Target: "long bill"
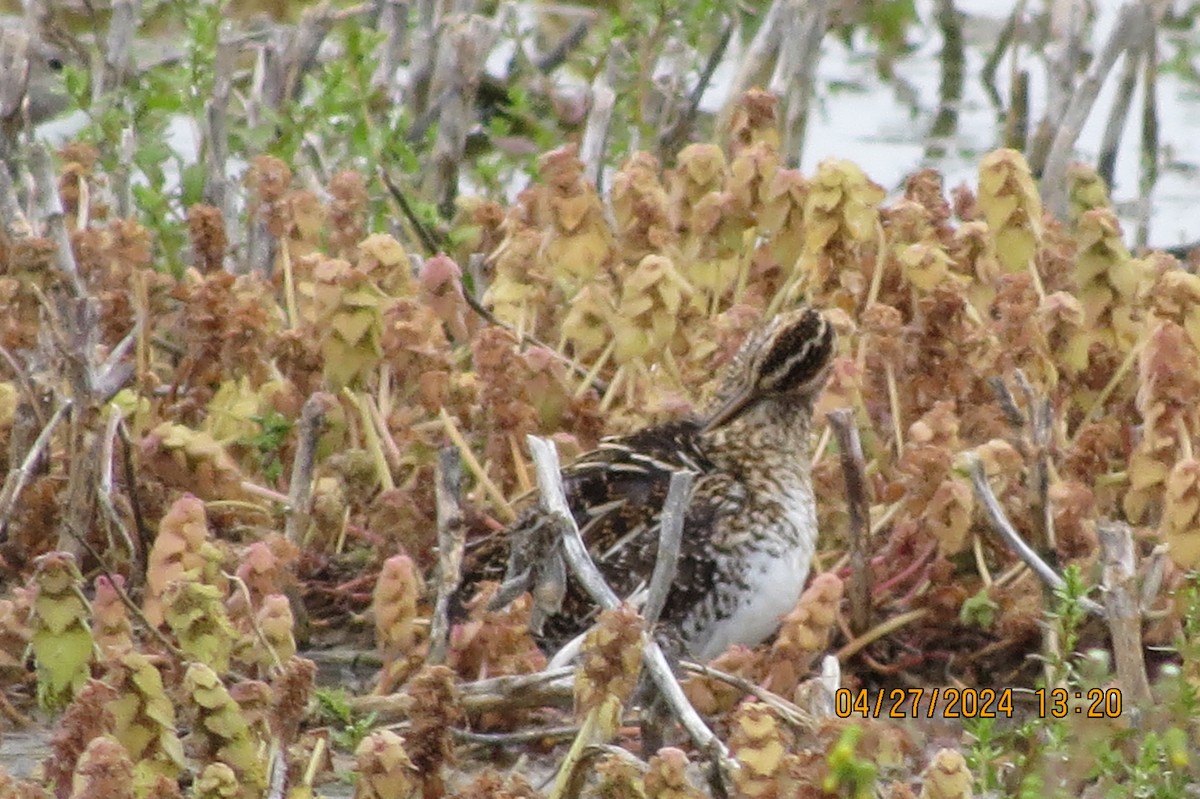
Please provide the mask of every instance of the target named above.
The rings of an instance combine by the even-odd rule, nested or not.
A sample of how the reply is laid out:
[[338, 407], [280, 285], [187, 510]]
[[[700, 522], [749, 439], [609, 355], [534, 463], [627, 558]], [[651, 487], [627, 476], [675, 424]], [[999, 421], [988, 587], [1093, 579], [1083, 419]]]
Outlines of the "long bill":
[[711, 415], [703, 426], [702, 432], [707, 433], [719, 428], [733, 421], [746, 411], [755, 399], [755, 392], [749, 387], [745, 387], [737, 392]]

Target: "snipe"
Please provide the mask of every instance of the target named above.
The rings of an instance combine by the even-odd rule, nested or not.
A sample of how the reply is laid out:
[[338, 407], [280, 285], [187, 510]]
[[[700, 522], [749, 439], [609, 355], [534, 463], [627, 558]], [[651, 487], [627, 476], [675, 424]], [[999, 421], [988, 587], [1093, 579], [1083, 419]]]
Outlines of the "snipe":
[[[825, 383], [834, 348], [833, 328], [819, 312], [803, 307], [777, 316], [742, 346], [724, 376], [708, 413], [608, 439], [562, 471], [568, 502], [594, 561], [618, 595], [632, 598], [643, 592], [654, 567], [659, 536], [659, 518], [673, 470], [688, 469], [696, 473], [688, 500], [677, 572], [660, 618], [692, 657], [708, 660], [735, 642], [754, 646], [772, 634], [802, 593], [818, 534], [810, 467], [810, 428], [813, 400]], [[535, 505], [505, 531], [473, 544], [467, 554], [463, 593], [469, 596], [478, 580], [507, 578], [505, 589], [493, 604], [506, 602], [525, 589], [535, 595], [534, 634], [548, 651], [589, 628], [597, 610], [580, 587], [561, 572], [561, 558], [546, 558], [557, 546]]]

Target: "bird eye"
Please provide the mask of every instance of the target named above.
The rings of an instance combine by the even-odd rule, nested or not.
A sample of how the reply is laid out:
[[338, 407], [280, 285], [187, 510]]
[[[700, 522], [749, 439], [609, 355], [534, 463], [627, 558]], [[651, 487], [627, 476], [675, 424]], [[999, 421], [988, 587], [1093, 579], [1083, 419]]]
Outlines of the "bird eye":
[[47, 61], [48, 66], [52, 71], [57, 72], [61, 71], [64, 66], [64, 62], [60, 59], [56, 57], [50, 57]]

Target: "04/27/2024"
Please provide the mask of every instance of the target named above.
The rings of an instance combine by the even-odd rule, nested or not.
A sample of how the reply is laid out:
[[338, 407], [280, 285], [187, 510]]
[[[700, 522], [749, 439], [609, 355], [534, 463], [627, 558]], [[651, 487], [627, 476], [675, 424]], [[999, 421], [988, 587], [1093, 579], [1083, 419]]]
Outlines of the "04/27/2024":
[[[839, 718], [935, 718], [1013, 718], [1013, 688], [946, 688], [895, 688], [879, 691], [841, 688], [835, 693], [834, 710]], [[1041, 688], [1023, 692], [1036, 703], [1038, 717], [1061, 718], [1071, 715], [1093, 718], [1118, 718], [1122, 711], [1122, 696], [1119, 688], [1094, 688], [1087, 690], [1050, 689]]]

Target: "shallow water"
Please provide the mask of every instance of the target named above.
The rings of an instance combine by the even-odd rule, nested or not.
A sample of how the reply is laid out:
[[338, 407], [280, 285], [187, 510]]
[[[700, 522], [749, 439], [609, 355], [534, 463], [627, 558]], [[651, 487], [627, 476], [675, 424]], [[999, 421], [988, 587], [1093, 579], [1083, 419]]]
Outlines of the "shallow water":
[[[807, 130], [801, 168], [810, 174], [824, 158], [847, 158], [858, 163], [873, 180], [896, 192], [908, 174], [929, 165], [944, 173], [947, 189], [964, 182], [974, 187], [980, 155], [1000, 146], [1003, 123], [984, 86], [980, 72], [1013, 5], [986, 0], [954, 0], [961, 15], [965, 50], [961, 98], [948, 108], [956, 113], [956, 123], [948, 136], [931, 137], [940, 107], [942, 33], [937, 23], [935, 0], [916, 0], [920, 23], [909, 28], [908, 37], [914, 49], [894, 62], [894, 80], [881, 79], [875, 65], [872, 45], [859, 33], [849, 48], [833, 35], [824, 39], [813, 106]], [[1200, 129], [1200, 88], [1174, 73], [1161, 72], [1158, 78], [1160, 161], [1159, 180], [1143, 207], [1139, 189], [1141, 88], [1135, 93], [1116, 164], [1113, 198], [1131, 244], [1140, 218], [1147, 219], [1147, 241], [1154, 246], [1171, 246], [1200, 239], [1200, 218], [1192, 207], [1200, 193], [1200, 168], [1192, 143]], [[1077, 143], [1076, 158], [1094, 165], [1123, 62], [1121, 58], [1109, 75]], [[1039, 120], [1046, 95], [1046, 75], [1039, 54], [1023, 43], [1019, 63], [1030, 75], [1031, 126]], [[1120, 5], [1116, 0], [1096, 0], [1097, 17], [1084, 41], [1089, 53], [1094, 53], [1106, 39]], [[732, 46], [701, 106], [710, 112], [720, 107], [741, 54]], [[181, 118], [168, 131], [172, 148], [194, 159], [200, 144], [195, 120]], [[40, 136], [61, 143], [83, 124], [82, 114], [41, 125]], [[996, 89], [1007, 102], [1009, 59], [1007, 52], [996, 74]], [[1162, 38], [1197, 38], [1194, 31], [1166, 33], [1160, 40], [1159, 61], [1173, 52]], [[501, 43], [489, 64], [502, 65], [505, 46]]]
[[[827, 157], [851, 158], [874, 180], [892, 191], [902, 186], [905, 176], [922, 166], [936, 166], [945, 176], [947, 189], [964, 182], [975, 186], [979, 156], [1001, 145], [1002, 127], [979, 74], [1013, 5], [986, 0], [956, 0], [956, 8], [964, 14], [965, 61], [962, 99], [956, 104], [958, 122], [955, 134], [939, 142], [944, 153], [930, 156], [929, 137], [939, 106], [941, 34], [934, 23], [933, 0], [921, 0], [917, 5], [924, 27], [911, 33], [920, 46], [895, 62], [895, 72], [905, 85], [887, 84], [878, 77], [872, 61], [848, 50], [834, 38], [826, 37], [819, 70], [818, 109], [811, 115], [801, 167], [807, 173]], [[1200, 239], [1200, 217], [1194, 207], [1200, 192], [1200, 171], [1194, 143], [1200, 132], [1200, 91], [1175, 74], [1162, 72], [1158, 76], [1160, 161], [1165, 161], [1149, 200], [1149, 242], [1156, 246], [1171, 246]], [[1138, 219], [1141, 88], [1134, 95], [1116, 163], [1112, 196], [1130, 242]], [[1109, 75], [1076, 145], [1076, 159], [1094, 166], [1123, 63], [1120, 58]], [[1028, 47], [1022, 49], [1021, 64], [1030, 71], [1031, 124], [1035, 123], [1045, 103], [1046, 73]], [[1085, 43], [1093, 54], [1107, 38], [1120, 4], [1112, 0], [1096, 1], [1098, 17]], [[1005, 99], [1009, 91], [1008, 54], [996, 73], [996, 88]], [[1160, 44], [1160, 60], [1171, 50]]]

